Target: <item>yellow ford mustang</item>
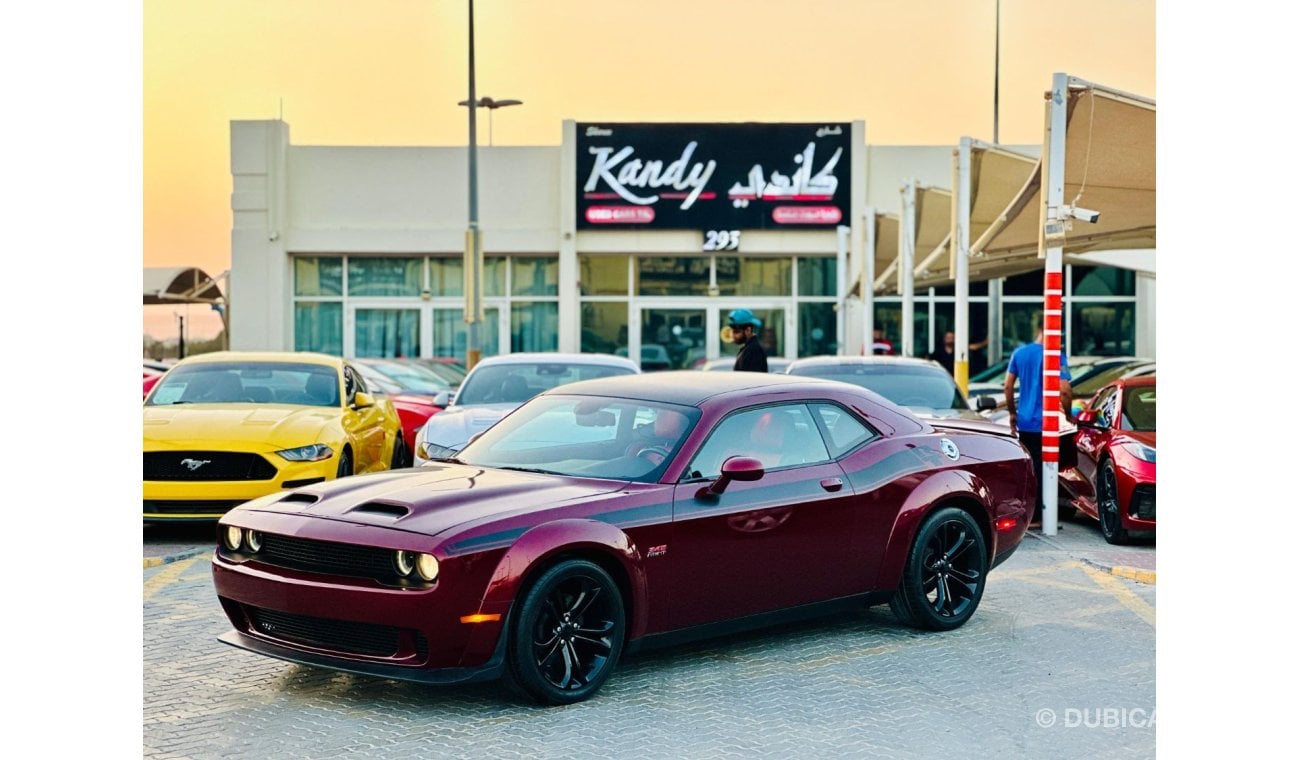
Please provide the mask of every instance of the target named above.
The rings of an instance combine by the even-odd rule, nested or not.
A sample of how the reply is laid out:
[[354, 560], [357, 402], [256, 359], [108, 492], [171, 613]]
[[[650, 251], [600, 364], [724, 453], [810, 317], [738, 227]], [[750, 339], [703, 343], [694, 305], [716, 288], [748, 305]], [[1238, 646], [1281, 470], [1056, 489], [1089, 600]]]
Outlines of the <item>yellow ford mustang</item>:
[[388, 469], [407, 460], [399, 418], [389, 399], [372, 396], [358, 372], [345, 360], [328, 355], [305, 353], [221, 352], [194, 356], [177, 363], [154, 387], [144, 402], [143, 437], [143, 520], [215, 520], [235, 505], [266, 494], [354, 474]]

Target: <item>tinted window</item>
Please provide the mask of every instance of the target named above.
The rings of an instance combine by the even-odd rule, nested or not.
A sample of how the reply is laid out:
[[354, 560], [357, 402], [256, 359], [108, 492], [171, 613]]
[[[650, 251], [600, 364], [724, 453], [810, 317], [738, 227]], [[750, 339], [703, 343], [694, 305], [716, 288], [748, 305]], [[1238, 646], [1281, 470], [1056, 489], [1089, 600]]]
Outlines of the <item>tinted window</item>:
[[229, 403], [275, 403], [335, 407], [340, 406], [338, 372], [333, 367], [303, 363], [253, 362], [204, 362], [175, 368], [161, 380], [147, 403], [151, 405]]
[[577, 363], [556, 363], [520, 364], [511, 363], [482, 366], [474, 370], [466, 379], [459, 390], [456, 400], [456, 406], [491, 403], [521, 403], [546, 390], [572, 382], [635, 373], [631, 368]]
[[1156, 387], [1137, 387], [1127, 389], [1124, 394], [1123, 409], [1121, 424], [1122, 429], [1134, 431], [1151, 432], [1156, 431]]
[[757, 408], [732, 414], [720, 422], [696, 455], [687, 471], [688, 478], [716, 478], [720, 473], [723, 462], [734, 456], [752, 457], [761, 461], [766, 469], [770, 469], [829, 461], [830, 456], [807, 408], [801, 404]]
[[788, 374], [817, 377], [845, 382], [874, 391], [894, 403], [905, 407], [936, 409], [968, 409], [967, 405], [951, 376], [939, 366], [879, 364], [842, 364], [806, 365], [793, 368]]
[[878, 436], [878, 433], [867, 426], [846, 410], [834, 404], [815, 404], [812, 408], [825, 428], [832, 456], [838, 457], [861, 444]]

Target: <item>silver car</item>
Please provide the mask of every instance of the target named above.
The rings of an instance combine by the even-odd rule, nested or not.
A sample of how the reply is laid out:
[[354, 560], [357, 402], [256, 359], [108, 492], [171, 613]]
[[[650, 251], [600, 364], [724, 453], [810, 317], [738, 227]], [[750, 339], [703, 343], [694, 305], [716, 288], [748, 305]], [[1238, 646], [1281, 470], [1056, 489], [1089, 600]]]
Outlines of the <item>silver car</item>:
[[[826, 356], [797, 359], [786, 370], [786, 374], [816, 377], [845, 382], [874, 391], [888, 400], [922, 417], [984, 420], [983, 416], [971, 409], [952, 376], [937, 362], [926, 359], [895, 356], [873, 355], [869, 356]], [[984, 403], [991, 408], [991, 398]]]
[[450, 393], [439, 394], [433, 403], [446, 407], [431, 417], [417, 433], [414, 460], [416, 467], [431, 461], [453, 457], [475, 435], [484, 431], [535, 395], [551, 388], [581, 380], [640, 373], [640, 369], [630, 359], [606, 354], [517, 353], [483, 359], [467, 375], [454, 395]]

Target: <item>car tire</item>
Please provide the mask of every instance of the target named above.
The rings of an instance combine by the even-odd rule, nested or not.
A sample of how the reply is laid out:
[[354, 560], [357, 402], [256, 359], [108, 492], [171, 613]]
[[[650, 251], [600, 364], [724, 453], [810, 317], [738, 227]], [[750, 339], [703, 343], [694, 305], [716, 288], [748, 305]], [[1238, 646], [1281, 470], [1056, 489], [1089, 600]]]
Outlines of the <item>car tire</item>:
[[353, 468], [351, 451], [345, 447], [340, 455], [336, 476], [337, 479], [349, 476], [353, 474]]
[[1113, 462], [1107, 458], [1098, 469], [1096, 487], [1098, 519], [1103, 537], [1109, 544], [1122, 545], [1129, 543], [1129, 534], [1122, 524], [1121, 511], [1118, 495], [1118, 485]]
[[929, 630], [952, 630], [966, 623], [976, 610], [982, 595], [988, 570], [988, 556], [985, 539], [975, 519], [968, 513], [956, 507], [945, 507], [928, 516], [918, 531], [904, 564], [902, 579], [890, 602], [891, 609], [902, 624]]
[[622, 596], [616, 583], [604, 569], [590, 561], [573, 559], [561, 562], [547, 569], [526, 591], [512, 616], [507, 649], [505, 675], [508, 685], [539, 703], [550, 705], [570, 704], [587, 699], [599, 690], [612, 671], [622, 650], [626, 623]]
[[396, 435], [390, 467], [390, 469], [399, 469], [411, 466], [410, 455], [407, 449], [402, 431], [400, 429]]

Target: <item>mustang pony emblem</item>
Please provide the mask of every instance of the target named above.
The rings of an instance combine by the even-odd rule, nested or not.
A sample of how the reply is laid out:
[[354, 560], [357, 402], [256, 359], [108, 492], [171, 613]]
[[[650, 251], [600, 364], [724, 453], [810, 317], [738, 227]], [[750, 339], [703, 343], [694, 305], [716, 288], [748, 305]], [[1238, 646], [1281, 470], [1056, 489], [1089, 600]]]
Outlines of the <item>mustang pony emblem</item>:
[[211, 460], [201, 460], [189, 458], [181, 460], [180, 465], [181, 464], [188, 468], [192, 472], [211, 462]]

